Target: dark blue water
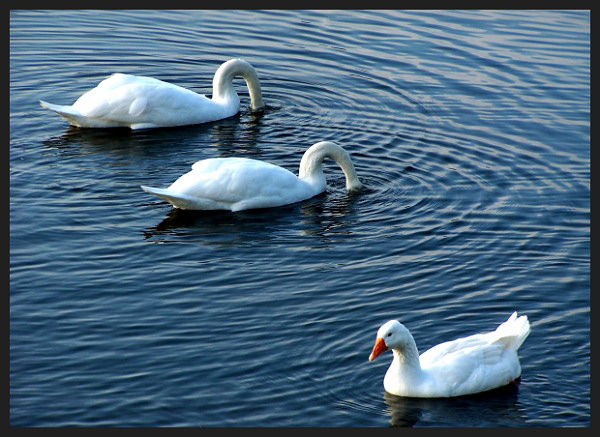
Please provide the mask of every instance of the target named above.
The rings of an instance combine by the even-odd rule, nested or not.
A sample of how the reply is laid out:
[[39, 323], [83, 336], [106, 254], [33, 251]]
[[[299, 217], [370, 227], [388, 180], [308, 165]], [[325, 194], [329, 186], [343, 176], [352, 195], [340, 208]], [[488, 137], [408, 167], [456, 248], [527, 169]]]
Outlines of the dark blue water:
[[[14, 426], [512, 426], [590, 426], [590, 11], [476, 11], [10, 11], [10, 424]], [[37, 103], [39, 99], [67, 105], [114, 71], [152, 76], [210, 95], [213, 74], [223, 61], [240, 56], [256, 66], [268, 109], [260, 116], [248, 112], [249, 98], [243, 79], [235, 82], [243, 104], [239, 116], [201, 126], [138, 132], [76, 129]], [[494, 328], [516, 310], [529, 317], [533, 331], [520, 350], [522, 376], [518, 385], [469, 398], [415, 401], [385, 394], [381, 382], [392, 357], [388, 352], [373, 362], [367, 360], [379, 325], [394, 317], [411, 329], [420, 351], [446, 340]], [[180, 211], [141, 190], [138, 185], [167, 186], [199, 159], [223, 156], [253, 157], [297, 171], [303, 151], [320, 140], [333, 140], [349, 151], [366, 190], [353, 196], [345, 193], [343, 173], [334, 165], [326, 165], [328, 191], [312, 199], [280, 208], [237, 213]]]

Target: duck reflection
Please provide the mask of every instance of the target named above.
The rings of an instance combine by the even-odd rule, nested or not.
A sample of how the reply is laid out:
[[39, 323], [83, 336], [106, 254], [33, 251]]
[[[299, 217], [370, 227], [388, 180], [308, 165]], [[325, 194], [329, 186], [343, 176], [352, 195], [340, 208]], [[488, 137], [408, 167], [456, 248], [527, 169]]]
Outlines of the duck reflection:
[[411, 427], [420, 422], [424, 424], [431, 423], [437, 426], [477, 427], [482, 426], [488, 427], [505, 426], [526, 426], [525, 419], [519, 406], [518, 397], [518, 382], [483, 393], [451, 398], [409, 398], [397, 396], [384, 392], [384, 400], [390, 410], [391, 418], [390, 422], [392, 427]]

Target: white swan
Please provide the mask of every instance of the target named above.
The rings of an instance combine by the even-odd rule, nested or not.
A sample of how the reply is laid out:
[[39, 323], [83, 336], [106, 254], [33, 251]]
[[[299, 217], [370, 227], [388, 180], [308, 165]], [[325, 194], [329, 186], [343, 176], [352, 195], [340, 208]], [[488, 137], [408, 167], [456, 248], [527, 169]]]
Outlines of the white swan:
[[95, 88], [83, 94], [72, 106], [51, 104], [40, 100], [41, 105], [56, 112], [74, 126], [93, 128], [128, 127], [132, 130], [189, 125], [214, 121], [233, 116], [239, 111], [239, 98], [233, 86], [234, 76], [242, 76], [246, 81], [249, 91], [252, 111], [257, 111], [264, 108], [259, 80], [255, 69], [246, 61], [239, 59], [232, 59], [222, 64], [215, 73], [213, 80], [213, 92], [212, 99], [189, 90], [154, 78], [117, 73], [104, 80]]
[[413, 336], [405, 326], [395, 320], [386, 323], [378, 329], [376, 341], [369, 359], [371, 361], [380, 354], [391, 348], [393, 352], [393, 360], [384, 378], [384, 389], [394, 395], [409, 397], [446, 397], [466, 395], [490, 390], [507, 384], [517, 379], [522, 373], [517, 351], [530, 332], [530, 326], [526, 316], [517, 317], [517, 312], [513, 312], [509, 319], [492, 332], [477, 334], [442, 343], [429, 349], [419, 356]]
[[191, 171], [183, 175], [167, 188], [163, 189], [141, 186], [142, 189], [161, 198], [182, 209], [203, 210], [225, 210], [238, 211], [250, 209], [274, 207], [298, 202], [312, 197], [324, 191], [326, 187], [326, 182], [322, 167], [323, 160], [328, 157], [337, 162], [345, 173], [347, 190], [357, 190], [362, 187], [350, 157], [344, 149], [335, 143], [324, 141], [315, 144], [306, 151], [301, 159], [298, 177], [288, 170], [266, 162], [244, 158], [215, 158], [198, 161], [192, 167]]

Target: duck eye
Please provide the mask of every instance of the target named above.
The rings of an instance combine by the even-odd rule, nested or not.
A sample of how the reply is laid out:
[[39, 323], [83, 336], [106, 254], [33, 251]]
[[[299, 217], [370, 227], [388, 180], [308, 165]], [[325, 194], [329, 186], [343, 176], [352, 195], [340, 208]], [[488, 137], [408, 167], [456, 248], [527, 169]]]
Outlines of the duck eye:
[[389, 337], [393, 334], [391, 332], [386, 335]]

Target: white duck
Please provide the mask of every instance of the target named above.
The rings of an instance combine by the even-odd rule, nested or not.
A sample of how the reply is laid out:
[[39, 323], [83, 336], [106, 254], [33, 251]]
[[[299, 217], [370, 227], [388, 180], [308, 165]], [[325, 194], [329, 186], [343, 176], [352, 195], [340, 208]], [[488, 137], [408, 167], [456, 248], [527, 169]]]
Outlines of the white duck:
[[493, 332], [477, 334], [436, 345], [419, 356], [413, 337], [407, 328], [396, 320], [389, 321], [378, 329], [375, 345], [369, 357], [370, 361], [386, 350], [393, 349], [393, 360], [384, 378], [384, 387], [387, 392], [399, 396], [429, 398], [458, 396], [477, 393], [503, 386], [517, 379], [522, 373], [517, 351], [530, 332], [530, 326], [526, 316], [517, 317], [516, 311]]
[[215, 158], [202, 160], [193, 164], [191, 171], [183, 175], [167, 188], [163, 189], [141, 186], [142, 189], [161, 198], [182, 209], [201, 210], [230, 210], [234, 212], [249, 209], [276, 207], [301, 201], [312, 197], [324, 191], [326, 187], [326, 182], [322, 167], [323, 160], [328, 157], [337, 162], [345, 173], [347, 190], [357, 190], [362, 187], [350, 157], [344, 149], [335, 143], [324, 141], [315, 144], [306, 151], [301, 159], [298, 177], [287, 169], [262, 161], [245, 158]]
[[71, 106], [51, 104], [40, 100], [41, 105], [56, 112], [74, 126], [96, 128], [127, 127], [133, 130], [152, 128], [190, 125], [214, 121], [233, 116], [239, 111], [240, 100], [233, 86], [233, 77], [242, 76], [248, 85], [252, 110], [257, 111], [264, 108], [259, 80], [255, 69], [246, 61], [239, 59], [232, 59], [222, 64], [215, 73], [213, 80], [213, 92], [212, 99], [181, 87], [154, 78], [117, 73], [104, 80], [95, 88], [85, 93]]

